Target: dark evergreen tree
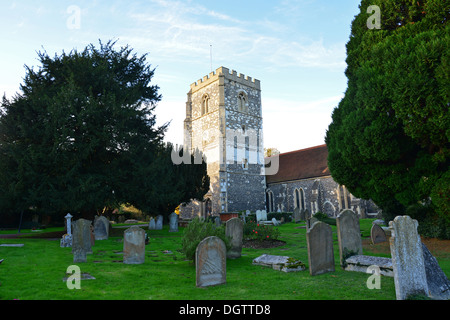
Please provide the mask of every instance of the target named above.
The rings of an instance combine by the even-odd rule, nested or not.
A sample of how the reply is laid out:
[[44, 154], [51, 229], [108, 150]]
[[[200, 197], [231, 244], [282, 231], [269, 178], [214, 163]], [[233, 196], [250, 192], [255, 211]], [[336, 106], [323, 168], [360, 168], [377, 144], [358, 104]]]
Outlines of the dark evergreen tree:
[[[155, 71], [146, 62], [146, 55], [138, 57], [128, 46], [115, 51], [115, 43], [111, 41], [97, 48], [91, 44], [81, 52], [73, 51], [52, 57], [46, 53], [38, 52], [40, 65], [37, 71], [27, 66], [24, 82], [21, 86], [21, 93], [9, 100], [4, 97], [1, 105], [0, 130], [0, 209], [0, 214], [10, 211], [17, 213], [32, 207], [48, 214], [64, 214], [68, 212], [91, 219], [106, 207], [112, 207], [122, 203], [130, 203], [143, 210], [157, 210], [169, 203], [183, 200], [185, 191], [166, 184], [177, 181], [176, 171], [167, 155], [167, 148], [162, 141], [167, 125], [156, 128], [154, 109], [161, 97], [158, 93], [158, 86], [150, 84]], [[200, 181], [206, 173], [200, 174]]]
[[[348, 86], [344, 97], [334, 111], [326, 136], [329, 153], [329, 167], [334, 179], [348, 188], [355, 196], [372, 199], [382, 208], [387, 220], [404, 213], [407, 207], [419, 203], [428, 203], [441, 218], [450, 222], [450, 173], [449, 169], [450, 155], [450, 84], [449, 79], [450, 3], [443, 0], [363, 0], [360, 5], [360, 12], [353, 21], [350, 39], [347, 45], [347, 70]], [[366, 9], [371, 5], [378, 5], [381, 15], [381, 29], [368, 29], [367, 20], [371, 15]]]

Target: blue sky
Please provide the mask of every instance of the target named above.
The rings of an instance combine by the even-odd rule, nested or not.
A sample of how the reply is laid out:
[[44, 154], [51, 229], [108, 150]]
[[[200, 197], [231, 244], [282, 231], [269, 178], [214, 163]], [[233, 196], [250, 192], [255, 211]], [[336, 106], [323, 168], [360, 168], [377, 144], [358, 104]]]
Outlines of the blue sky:
[[147, 61], [156, 69], [153, 81], [159, 86], [163, 97], [155, 111], [159, 124], [171, 121], [165, 140], [178, 144], [182, 144], [186, 97], [190, 84], [211, 72], [210, 48], [212, 44], [212, 69], [223, 66], [261, 81], [265, 147], [276, 147], [281, 153], [323, 144], [326, 130], [331, 120], [331, 113], [343, 96], [347, 85], [347, 80], [344, 74], [346, 53], [345, 46], [349, 39], [351, 22], [359, 10], [359, 0], [286, 0], [282, 1], [244, 0], [239, 1], [197, 0], [176, 1], [164, 0], [119, 1], [103, 0], [84, 1], [46, 0], [41, 1], [21, 0], [2, 0], [0, 6], [0, 93], [9, 97], [18, 91], [25, 73], [24, 65], [38, 66], [37, 51], [45, 49], [51, 55], [76, 48], [81, 51], [90, 43], [97, 45], [100, 38], [104, 43], [111, 39], [117, 40], [117, 47], [128, 44], [139, 55], [148, 53]]

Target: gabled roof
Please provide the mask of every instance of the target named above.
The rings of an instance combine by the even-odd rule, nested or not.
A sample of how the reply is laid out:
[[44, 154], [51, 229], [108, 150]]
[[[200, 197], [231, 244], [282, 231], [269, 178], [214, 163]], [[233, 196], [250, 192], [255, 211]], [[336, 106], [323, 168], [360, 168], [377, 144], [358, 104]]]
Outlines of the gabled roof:
[[279, 169], [276, 175], [267, 175], [266, 180], [267, 184], [291, 181], [325, 176], [329, 176], [331, 175], [329, 170], [327, 160], [328, 156], [328, 152], [326, 144], [305, 149], [279, 154]]

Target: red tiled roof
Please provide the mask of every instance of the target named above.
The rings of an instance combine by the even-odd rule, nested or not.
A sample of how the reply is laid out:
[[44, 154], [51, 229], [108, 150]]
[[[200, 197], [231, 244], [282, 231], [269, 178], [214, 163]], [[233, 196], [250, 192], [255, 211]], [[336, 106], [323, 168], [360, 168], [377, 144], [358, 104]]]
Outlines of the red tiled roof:
[[326, 144], [305, 149], [279, 154], [279, 169], [276, 175], [266, 175], [266, 181], [268, 184], [272, 183], [281, 182], [304, 179], [331, 175], [327, 165], [328, 152]]

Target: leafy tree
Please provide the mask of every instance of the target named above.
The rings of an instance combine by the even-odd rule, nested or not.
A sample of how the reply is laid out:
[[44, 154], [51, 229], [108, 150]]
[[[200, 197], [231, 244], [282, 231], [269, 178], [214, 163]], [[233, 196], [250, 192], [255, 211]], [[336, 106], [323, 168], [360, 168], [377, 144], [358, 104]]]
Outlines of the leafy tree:
[[[450, 147], [449, 141], [450, 133], [450, 85], [449, 81], [450, 3], [442, 0], [363, 0], [360, 5], [361, 12], [353, 20], [350, 39], [347, 45], [347, 70], [348, 86], [344, 97], [334, 111], [326, 136], [329, 153], [329, 168], [335, 180], [344, 185], [357, 197], [373, 199], [383, 210], [386, 219], [391, 220], [395, 215], [403, 214], [408, 206], [431, 199], [433, 209], [441, 218], [450, 222], [450, 184], [449, 177]], [[381, 29], [368, 29], [367, 21], [371, 14], [366, 11], [370, 5], [377, 5], [381, 10]]]
[[[20, 93], [10, 100], [4, 97], [1, 104], [0, 133], [0, 191], [0, 208], [19, 211], [33, 206], [49, 214], [63, 214], [69, 212], [76, 215], [91, 218], [105, 207], [133, 201], [141, 205], [140, 199], [149, 196], [154, 208], [158, 208], [164, 200], [159, 194], [160, 184], [165, 184], [164, 174], [160, 169], [162, 159], [158, 157], [164, 148], [162, 141], [167, 125], [155, 128], [154, 108], [161, 97], [158, 93], [158, 86], [150, 84], [155, 71], [146, 62], [146, 55], [139, 57], [127, 46], [115, 51], [113, 41], [106, 44], [100, 43], [100, 49], [90, 45], [81, 52], [74, 50], [52, 58], [45, 52], [38, 53], [41, 66], [36, 70], [26, 66], [26, 74]], [[147, 201], [145, 208], [150, 209]]]

